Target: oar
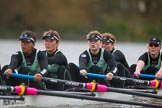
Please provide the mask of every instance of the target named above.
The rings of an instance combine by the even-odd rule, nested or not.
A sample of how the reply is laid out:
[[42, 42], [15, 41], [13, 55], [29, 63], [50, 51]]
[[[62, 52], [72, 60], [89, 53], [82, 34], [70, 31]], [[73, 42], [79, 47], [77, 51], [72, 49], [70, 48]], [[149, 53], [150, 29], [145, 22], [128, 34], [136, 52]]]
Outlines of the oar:
[[[156, 80], [149, 81], [147, 80], [142, 80], [138, 79], [130, 78], [125, 77], [113, 76], [113, 79], [117, 79], [118, 80], [131, 82], [135, 83], [142, 84], [153, 87], [153, 88], [157, 88], [158, 87], [162, 88], [162, 83]], [[88, 71], [87, 75], [88, 77], [92, 77], [104, 79], [106, 78], [106, 75], [99, 74], [89, 73]]]
[[[158, 86], [159, 84], [160, 83], [154, 80], [150, 81], [146, 80], [142, 80], [138, 79], [130, 78], [115, 76], [112, 78], [123, 81], [127, 81], [140, 84], [144, 84], [148, 86], [150, 86], [154, 88]], [[72, 81], [67, 81], [59, 79], [56, 79], [44, 77], [43, 76], [42, 81], [54, 83], [60, 83], [75, 87], [80, 87], [85, 88], [86, 85], [83, 83], [76, 82]], [[12, 73], [11, 76], [14, 77], [27, 79], [34, 80], [34, 76], [29, 75], [21, 74]], [[98, 74], [91, 73], [87, 73], [87, 76], [90, 77], [100, 78], [105, 79], [106, 77], [106, 75]], [[160, 85], [161, 89], [162, 87], [162, 82]]]
[[[66, 84], [75, 86], [76, 87], [81, 87], [89, 89], [87, 90], [102, 92], [108, 92], [106, 91], [121, 93], [133, 95], [137, 95], [140, 96], [153, 98], [162, 99], [162, 96], [160, 96], [153, 94], [149, 94], [138, 92], [132, 91], [128, 89], [129, 90], [116, 88], [110, 87], [108, 87], [104, 85], [98, 84], [93, 83], [95, 82], [87, 83], [83, 83], [70, 81], [64, 80], [55, 79], [43, 77], [42, 79], [45, 81], [51, 81], [53, 83], [57, 83], [57, 81], [59, 85], [59, 82]], [[33, 76], [21, 74], [17, 74], [13, 73], [11, 75], [12, 77], [27, 78], [29, 77], [30, 80]]]
[[[78, 87], [85, 88], [89, 89], [91, 86], [91, 84], [89, 83], [83, 83], [71, 81], [66, 80], [56, 79], [46, 77], [42, 77], [42, 79], [41, 80], [45, 82], [52, 83], [63, 84], [74, 87]], [[21, 74], [12, 73], [11, 76], [12, 77], [20, 78], [34, 80], [34, 76], [29, 75]]]
[[47, 95], [52, 96], [65, 97], [78, 99], [82, 99], [94, 101], [104, 102], [108, 102], [120, 104], [124, 104], [135, 105], [142, 106], [153, 107], [157, 107], [161, 108], [162, 106], [162, 105], [155, 104], [151, 104], [136, 102], [127, 101], [117, 100], [105, 98], [94, 97], [86, 96], [81, 96], [72, 94], [58, 93], [55, 91], [50, 91], [50, 92], [43, 90], [37, 90], [36, 88], [35, 92], [36, 90], [36, 94]]
[[88, 96], [84, 96], [83, 94], [83, 96], [71, 94], [58, 92], [54, 91], [51, 91], [39, 90], [35, 88], [25, 87], [23, 89], [23, 86], [15, 86], [17, 87], [12, 87], [10, 89], [9, 87], [5, 90], [11, 90], [11, 92], [13, 88], [14, 88], [15, 93], [18, 93], [19, 94], [23, 92], [24, 94], [29, 95], [45, 95], [52, 96], [65, 97], [69, 98], [82, 99], [94, 101], [105, 102], [109, 102], [113, 103], [122, 104], [135, 105], [140, 106], [153, 107], [162, 108], [162, 105], [154, 104], [143, 103], [139, 102], [135, 102], [127, 101], [117, 100], [105, 98], [94, 97]]
[[132, 91], [145, 93], [158, 94], [158, 91], [155, 89], [133, 89]]
[[[156, 79], [155, 75], [145, 74], [140, 74], [139, 77], [142, 78], [147, 78], [152, 79]], [[162, 78], [160, 79], [161, 81], [162, 79]]]
[[[137, 79], [124, 77], [117, 76], [113, 76], [113, 80], [114, 79], [122, 81], [126, 81], [129, 82], [136, 83], [148, 86], [152, 86], [150, 87], [156, 88], [159, 84], [160, 83], [155, 80], [152, 81], [144, 80]], [[97, 74], [88, 72], [87, 75], [89, 77], [99, 78], [104, 79], [106, 78], [106, 75], [101, 74]], [[150, 90], [152, 91], [144, 90], [134, 90], [137, 92], [150, 93], [157, 94], [157, 91], [153, 90], [154, 91]]]

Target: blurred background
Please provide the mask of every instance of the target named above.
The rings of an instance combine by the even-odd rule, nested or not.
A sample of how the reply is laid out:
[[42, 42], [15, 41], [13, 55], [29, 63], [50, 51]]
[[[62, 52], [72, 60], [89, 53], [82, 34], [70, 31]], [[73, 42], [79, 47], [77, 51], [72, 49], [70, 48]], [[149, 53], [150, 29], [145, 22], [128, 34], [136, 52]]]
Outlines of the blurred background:
[[93, 30], [97, 30], [101, 32], [109, 32], [115, 35], [118, 41], [126, 41], [130, 42], [135, 41], [135, 42], [146, 41], [151, 37], [155, 36], [162, 39], [162, 0], [0, 0], [0, 38], [5, 38], [14, 39], [18, 38], [21, 32], [25, 30], [32, 30], [38, 34], [40, 39], [44, 31], [51, 29], [57, 30], [60, 34], [63, 40], [85, 40], [85, 36], [89, 31]]

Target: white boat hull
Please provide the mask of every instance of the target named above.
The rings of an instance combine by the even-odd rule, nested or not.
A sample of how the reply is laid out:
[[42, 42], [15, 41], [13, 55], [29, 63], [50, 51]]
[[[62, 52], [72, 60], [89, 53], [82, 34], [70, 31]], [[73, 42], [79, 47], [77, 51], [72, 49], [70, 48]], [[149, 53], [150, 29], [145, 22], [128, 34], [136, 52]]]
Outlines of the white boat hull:
[[[0, 102], [0, 108], [17, 108], [18, 106], [22, 106], [23, 108], [30, 107], [28, 108], [40, 107], [42, 108], [47, 107], [45, 108], [49, 107], [64, 106], [79, 106], [88, 105], [107, 104], [112, 104], [110, 103], [105, 102], [91, 101], [93, 100], [78, 99], [63, 97], [54, 96], [40, 95], [30, 96], [32, 95], [26, 95], [24, 101], [16, 100], [17, 101], [11, 100], [5, 100], [1, 99]], [[95, 97], [105, 98], [109, 99], [113, 99], [125, 101], [132, 101], [136, 102], [138, 101], [134, 98], [139, 98], [145, 101], [149, 99], [150, 102], [151, 98], [142, 97], [130, 95], [126, 94], [110, 92], [100, 93], [102, 92], [95, 92], [96, 96]], [[65, 93], [75, 93], [73, 92], [62, 92]], [[162, 93], [160, 90], [158, 93], [162, 94]], [[60, 92], [61, 94], [61, 91], [57, 91]], [[79, 93], [78, 91], [77, 93]]]

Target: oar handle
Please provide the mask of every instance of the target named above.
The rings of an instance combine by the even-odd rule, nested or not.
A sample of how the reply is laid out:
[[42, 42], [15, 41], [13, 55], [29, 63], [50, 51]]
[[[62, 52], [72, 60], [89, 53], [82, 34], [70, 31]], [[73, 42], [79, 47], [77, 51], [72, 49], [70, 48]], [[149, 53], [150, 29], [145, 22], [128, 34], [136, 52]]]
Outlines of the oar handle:
[[21, 74], [12, 73], [11, 76], [11, 77], [22, 78], [27, 79], [34, 80], [34, 76], [29, 75]]
[[88, 77], [92, 77], [104, 79], [106, 78], [106, 75], [96, 74], [88, 72], [87, 75]]
[[[143, 78], [156, 79], [155, 75], [145, 74], [140, 74], [139, 77]], [[162, 78], [160, 79], [161, 81], [162, 79]]]

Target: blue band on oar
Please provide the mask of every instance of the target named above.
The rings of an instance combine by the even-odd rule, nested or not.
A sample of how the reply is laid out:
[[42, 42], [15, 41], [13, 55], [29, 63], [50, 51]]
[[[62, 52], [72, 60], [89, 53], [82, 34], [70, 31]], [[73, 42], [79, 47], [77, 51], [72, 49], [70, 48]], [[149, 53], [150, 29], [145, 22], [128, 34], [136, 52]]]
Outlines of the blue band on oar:
[[92, 77], [104, 79], [106, 78], [106, 75], [97, 74], [91, 73], [88, 72], [87, 75], [88, 77]]
[[12, 77], [16, 77], [21, 78], [34, 80], [34, 76], [21, 74], [12, 73], [11, 76]]
[[[155, 79], [156, 78], [155, 75], [145, 74], [140, 74], [139, 77], [144, 78]], [[161, 81], [162, 79], [162, 78], [160, 79]]]

